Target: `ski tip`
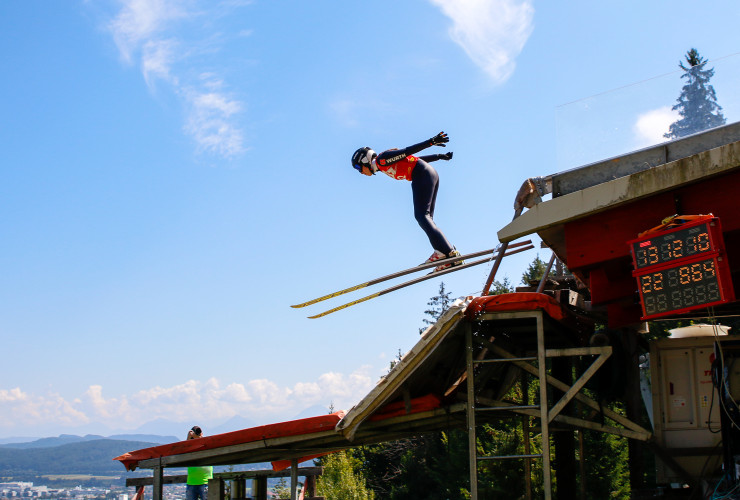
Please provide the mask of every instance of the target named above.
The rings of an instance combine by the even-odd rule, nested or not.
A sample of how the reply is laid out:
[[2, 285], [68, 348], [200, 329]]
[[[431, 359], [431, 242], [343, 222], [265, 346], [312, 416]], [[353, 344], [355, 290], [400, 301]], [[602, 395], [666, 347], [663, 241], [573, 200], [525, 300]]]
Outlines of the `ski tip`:
[[332, 309], [331, 310], [325, 311], [321, 313], [306, 317], [309, 319], [315, 319], [323, 317], [336, 311], [337, 310], [344, 308], [342, 307], [338, 308]]

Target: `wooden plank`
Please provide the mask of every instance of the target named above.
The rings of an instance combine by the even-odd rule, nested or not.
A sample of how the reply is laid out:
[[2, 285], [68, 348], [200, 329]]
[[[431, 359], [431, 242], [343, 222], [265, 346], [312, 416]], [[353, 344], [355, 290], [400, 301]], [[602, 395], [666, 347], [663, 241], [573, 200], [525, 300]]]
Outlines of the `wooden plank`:
[[546, 357], [571, 356], [596, 355], [600, 355], [605, 352], [603, 347], [584, 347], [580, 348], [549, 349], [546, 350]]
[[648, 432], [638, 432], [610, 426], [602, 425], [602, 424], [564, 415], [558, 415], [555, 420], [557, 422], [604, 433], [612, 434], [640, 441], [647, 441], [651, 438], [652, 434]]
[[551, 408], [548, 419], [551, 422], [585, 385], [601, 366], [604, 364], [611, 354], [612, 350], [611, 346], [603, 346], [605, 347], [591, 348], [601, 350], [601, 352], [597, 358], [562, 397], [558, 403]]
[[[139, 461], [138, 468], [153, 468], [160, 464], [165, 467], [211, 465], [226, 465], [238, 463], [252, 463], [262, 461], [250, 459], [244, 462], [234, 462], [226, 457], [232, 456], [248, 456], [249, 452], [253, 451], [274, 449], [279, 450], [289, 448], [293, 445], [298, 445], [302, 443], [320, 441], [324, 440], [334, 443], [335, 448], [340, 448], [335, 443], [347, 441], [340, 434], [333, 430], [279, 438], [273, 438], [206, 450]], [[270, 460], [289, 458], [293, 458], [275, 455]]]
[[[127, 478], [125, 484], [128, 487], [132, 486], [136, 487], [141, 486], [149, 486], [153, 485], [153, 477], [140, 477], [136, 478]], [[176, 484], [185, 483], [187, 480], [187, 475], [165, 475], [162, 480], [162, 484]]]

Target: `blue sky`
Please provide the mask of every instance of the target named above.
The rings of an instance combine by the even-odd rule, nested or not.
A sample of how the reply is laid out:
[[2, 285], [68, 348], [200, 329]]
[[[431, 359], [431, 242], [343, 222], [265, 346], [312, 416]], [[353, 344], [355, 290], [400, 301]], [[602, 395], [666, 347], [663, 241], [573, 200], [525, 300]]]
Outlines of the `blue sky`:
[[[0, 188], [1, 267], [0, 330], [3, 339], [0, 408], [4, 437], [133, 430], [153, 419], [210, 427], [238, 414], [259, 424], [289, 419], [314, 405], [348, 409], [370, 390], [398, 351], [407, 351], [417, 340], [427, 302], [440, 285], [436, 279], [316, 320], [305, 317], [324, 310], [322, 305], [295, 311], [289, 305], [422, 262], [432, 251], [412, 216], [410, 184], [381, 176], [362, 178], [349, 165], [354, 149], [367, 145], [379, 151], [413, 144], [444, 130], [450, 135], [454, 161], [436, 163], [441, 180], [435, 220], [457, 248], [466, 253], [496, 246], [496, 232], [512, 219], [514, 194], [527, 177], [549, 174], [660, 142], [681, 86], [679, 60], [693, 46], [716, 67], [715, 89], [729, 121], [738, 120], [737, 86], [740, 46], [736, 23], [740, 9], [736, 1], [693, 2], [469, 0], [423, 0], [366, 2], [254, 0], [97, 0], [45, 3], [37, 0], [0, 2], [0, 54], [6, 68], [0, 84], [2, 182]], [[482, 266], [444, 278], [448, 290], [458, 297], [479, 292], [490, 268]], [[507, 260], [500, 274], [516, 284], [536, 250]]]

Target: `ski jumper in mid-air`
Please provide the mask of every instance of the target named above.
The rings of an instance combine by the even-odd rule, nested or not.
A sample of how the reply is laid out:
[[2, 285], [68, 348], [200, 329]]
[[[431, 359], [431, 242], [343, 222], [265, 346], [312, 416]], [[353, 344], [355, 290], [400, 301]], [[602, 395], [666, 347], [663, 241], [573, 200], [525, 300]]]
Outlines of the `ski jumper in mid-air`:
[[[403, 149], [391, 149], [378, 154], [369, 147], [360, 148], [352, 155], [352, 166], [364, 175], [371, 176], [380, 171], [395, 179], [411, 181], [415, 218], [428, 237], [434, 252], [425, 263], [461, 255], [439, 229], [433, 219], [439, 183], [439, 177], [436, 170], [428, 163], [439, 160], [451, 160], [453, 152], [420, 156], [414, 154], [432, 146], [445, 147], [449, 139], [446, 133], [441, 132], [432, 138]], [[438, 271], [454, 265], [460, 265], [464, 261], [455, 261], [454, 263], [438, 266], [434, 271]]]

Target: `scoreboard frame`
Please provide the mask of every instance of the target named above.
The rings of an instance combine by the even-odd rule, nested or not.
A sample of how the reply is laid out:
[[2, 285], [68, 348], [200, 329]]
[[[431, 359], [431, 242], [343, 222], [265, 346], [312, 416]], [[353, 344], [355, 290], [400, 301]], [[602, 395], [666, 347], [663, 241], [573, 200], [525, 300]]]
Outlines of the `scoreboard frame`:
[[685, 223], [648, 231], [628, 242], [633, 263], [633, 276], [637, 281], [643, 320], [684, 313], [733, 301], [735, 297], [729, 266], [726, 256], [720, 219], [711, 215], [696, 217]]

